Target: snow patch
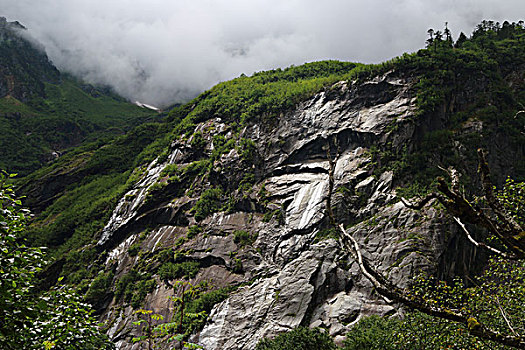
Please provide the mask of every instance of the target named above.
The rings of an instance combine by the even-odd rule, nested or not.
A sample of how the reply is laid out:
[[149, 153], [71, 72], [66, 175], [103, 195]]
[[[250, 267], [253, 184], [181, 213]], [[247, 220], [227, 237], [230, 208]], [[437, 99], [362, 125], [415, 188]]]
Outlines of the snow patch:
[[137, 101], [135, 101], [135, 105], [139, 106], [139, 107], [148, 109], [153, 110], [159, 112], [162, 110], [154, 106], [150, 105]]

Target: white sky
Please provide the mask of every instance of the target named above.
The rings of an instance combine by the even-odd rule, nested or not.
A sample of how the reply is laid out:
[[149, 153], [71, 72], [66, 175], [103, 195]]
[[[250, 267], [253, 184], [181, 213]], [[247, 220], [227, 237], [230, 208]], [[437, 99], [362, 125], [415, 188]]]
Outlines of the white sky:
[[119, 93], [128, 98], [155, 105], [166, 105], [185, 100], [221, 81], [258, 71], [323, 59], [335, 59], [368, 63], [376, 63], [424, 47], [427, 28], [442, 29], [446, 20], [455, 38], [461, 30], [468, 35], [482, 19], [518, 21], [525, 18], [525, 0], [367, 0], [117, 0], [0, 0], [1, 15], [11, 21], [18, 20], [27, 27], [35, 38], [44, 44], [51, 60], [62, 70], [73, 72], [90, 82], [110, 85]]

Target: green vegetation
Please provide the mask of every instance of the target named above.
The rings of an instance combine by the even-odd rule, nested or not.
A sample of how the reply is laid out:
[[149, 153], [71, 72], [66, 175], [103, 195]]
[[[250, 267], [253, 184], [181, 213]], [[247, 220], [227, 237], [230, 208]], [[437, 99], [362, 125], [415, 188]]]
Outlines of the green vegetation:
[[[483, 185], [484, 196], [476, 198], [475, 202], [467, 200], [459, 186], [448, 186], [442, 178], [437, 181], [440, 193], [426, 199], [437, 198], [440, 204], [450, 213], [472, 241], [489, 256], [488, 262], [482, 261], [483, 268], [480, 272], [471, 268], [467, 275], [447, 280], [441, 280], [432, 276], [422, 275], [414, 280], [409, 288], [403, 290], [388, 284], [388, 294], [392, 299], [404, 303], [411, 311], [404, 320], [396, 323], [387, 323], [377, 319], [379, 328], [391, 329], [395, 325], [393, 333], [397, 344], [395, 348], [404, 348], [403, 344], [411, 344], [407, 349], [441, 349], [445, 348], [472, 349], [493, 349], [522, 348], [525, 342], [522, 332], [525, 327], [525, 312], [523, 308], [525, 301], [525, 237], [522, 232], [525, 222], [525, 212], [523, 204], [525, 197], [525, 183], [507, 180], [504, 188], [496, 192], [491, 182], [487, 163], [483, 152], [479, 150], [480, 160], [479, 167]], [[371, 341], [379, 341], [358, 327], [350, 339], [356, 339], [362, 342]], [[487, 230], [482, 234], [472, 236], [474, 225]], [[458, 182], [457, 176], [452, 175], [452, 182]], [[378, 274], [375, 270], [369, 274]]]
[[246, 231], [242, 230], [236, 230], [234, 233], [234, 241], [239, 247], [250, 246], [255, 242], [257, 238], [257, 234], [253, 235]]
[[[363, 349], [372, 350], [388, 350], [401, 349], [400, 345], [396, 338], [396, 331], [398, 331], [400, 326], [401, 320], [397, 319], [390, 319], [377, 316], [370, 316], [361, 319], [351, 330], [346, 336], [346, 339], [344, 343], [344, 350], [359, 350]], [[418, 347], [416, 346], [412, 349], [431, 349], [427, 347]], [[403, 349], [408, 349], [407, 347], [403, 347]]]
[[263, 339], [256, 345], [256, 350], [335, 350], [337, 349], [331, 337], [325, 332], [318, 329], [312, 329], [300, 327], [289, 332], [281, 334], [273, 339]]
[[21, 208], [21, 202], [15, 197], [12, 187], [8, 182], [10, 176], [2, 172], [0, 176], [0, 317], [0, 343], [4, 349], [40, 349], [44, 348], [71, 349], [77, 348], [88, 349], [110, 349], [114, 347], [98, 329], [88, 305], [84, 303], [75, 290], [65, 286], [58, 286], [40, 295], [35, 285], [37, 283], [36, 274], [41, 271], [46, 262], [40, 249], [28, 247], [21, 243], [21, 235], [26, 228], [26, 217], [28, 212]]
[[107, 272], [100, 271], [98, 275], [95, 277], [90, 285], [88, 290], [85, 296], [85, 300], [92, 304], [99, 302], [111, 289], [114, 275], [111, 271]]
[[140, 242], [132, 245], [128, 248], [128, 255], [134, 257], [132, 256], [136, 256], [140, 251], [141, 244]]
[[168, 281], [183, 278], [194, 278], [197, 274], [200, 268], [199, 263], [195, 262], [191, 262], [173, 263], [169, 262], [164, 264], [159, 268], [158, 273], [160, 279], [164, 281]]
[[[181, 129], [188, 130], [187, 126], [215, 117], [219, 117], [228, 122], [243, 123], [265, 116], [276, 115], [292, 108], [298, 103], [325, 87], [337, 82], [349, 74], [358, 64], [333, 61], [312, 62], [301, 66], [256, 73], [252, 77], [242, 76], [233, 80], [219, 84], [201, 95], [190, 103], [194, 107], [186, 116], [185, 122], [181, 125]], [[180, 118], [182, 110], [188, 110], [186, 105], [171, 113], [172, 118]]]
[[481, 350], [498, 349], [510, 349], [490, 342], [482, 341], [475, 337], [471, 336], [465, 328], [453, 323], [426, 315], [417, 311], [408, 311], [403, 319], [372, 316], [362, 318], [346, 335], [343, 350], [352, 350], [368, 349], [373, 350], [415, 350], [426, 349], [430, 350], [451, 349], [477, 349]]
[[212, 214], [219, 211], [223, 206], [223, 202], [222, 197], [223, 191], [219, 188], [211, 188], [205, 190], [201, 195], [201, 196], [192, 209], [196, 221], [200, 221]]
[[142, 304], [147, 294], [152, 292], [157, 285], [155, 279], [151, 278], [151, 274], [137, 272], [135, 269], [124, 275], [117, 281], [115, 289], [115, 296], [116, 300], [122, 299], [126, 302], [131, 303], [131, 305], [134, 309], [138, 309]]
[[35, 47], [35, 43], [27, 40], [18, 32], [24, 29], [16, 24], [9, 24], [0, 28], [0, 79], [7, 87], [0, 96], [0, 144], [0, 168], [26, 175], [44, 165], [71, 147], [90, 142], [100, 141], [106, 143], [110, 140], [129, 131], [141, 123], [158, 119], [155, 112], [143, 109], [128, 102], [104, 88], [97, 88], [81, 82], [70, 76], [60, 73], [52, 64], [42, 49]]
[[[476, 332], [476, 326], [494, 330], [500, 334], [506, 334], [520, 337], [521, 331], [515, 331], [525, 329], [525, 312], [523, 308], [525, 301], [525, 258], [519, 257], [512, 259], [493, 253], [481, 274], [470, 279], [467, 283], [458, 278], [453, 281], [440, 281], [432, 277], [422, 276], [415, 280], [411, 290], [412, 295], [435, 306], [449, 310], [459, 310], [470, 318], [468, 324], [458, 323], [436, 318], [432, 318], [416, 311], [406, 322], [411, 322], [414, 331], [407, 330], [401, 334], [407, 339], [422, 339], [420, 335], [422, 328], [414, 327], [424, 320], [427, 335], [426, 340], [437, 346], [445, 347], [450, 346], [454, 347], [475, 348], [486, 349], [505, 348], [500, 341], [494, 343], [485, 339]], [[525, 225], [525, 212], [523, 204], [525, 197], [525, 182], [517, 183], [508, 179], [505, 187], [496, 193], [496, 197], [502, 205], [505, 215], [512, 217], [521, 228]], [[503, 251], [509, 253], [518, 248], [507, 246], [499, 235], [494, 230], [486, 240], [493, 247], [497, 247]], [[504, 226], [504, 218], [500, 216], [498, 225]], [[516, 236], [519, 241], [524, 239]]]
[[61, 153], [68, 148], [88, 142], [101, 141], [107, 142], [114, 137], [124, 134], [139, 124], [153, 119], [154, 114], [117, 98], [100, 93], [95, 97], [83, 90], [79, 83], [69, 78], [64, 78], [60, 84], [45, 83], [45, 98], [39, 97], [27, 102], [22, 102], [11, 96], [0, 98], [0, 108], [4, 113], [0, 118], [0, 148], [8, 151], [0, 153], [0, 167], [25, 175], [37, 169], [47, 162], [55, 158], [50, 154], [55, 150]]
[[[413, 148], [394, 149], [391, 145], [387, 145], [373, 154], [377, 173], [385, 169], [393, 170], [397, 178], [404, 179], [404, 185], [412, 187], [405, 193], [410, 194], [428, 192], [433, 180], [443, 173], [435, 166], [429, 166], [429, 162], [444, 167], [453, 166], [458, 169], [475, 166], [475, 150], [480, 147], [491, 150], [492, 140], [504, 138], [509, 147], [516, 149], [525, 143], [525, 135], [522, 128], [525, 123], [525, 114], [517, 113], [525, 104], [524, 81], [517, 81], [510, 87], [508, 83], [509, 75], [525, 62], [525, 48], [522, 43], [525, 38], [525, 29], [522, 24], [504, 22], [502, 25], [489, 21], [484, 21], [476, 29], [471, 38], [462, 37], [455, 45], [449, 40], [431, 35], [432, 39], [428, 47], [413, 54], [405, 54], [389, 63], [394, 69], [410, 72], [420, 77], [416, 85], [418, 117], [425, 117], [438, 125], [439, 118], [446, 118], [446, 123], [432, 131], [424, 133], [421, 139], [414, 143]], [[461, 129], [471, 123], [483, 123], [483, 136], [472, 132], [466, 133]], [[518, 158], [510, 175], [521, 176], [525, 173], [525, 160]], [[466, 147], [465, 154], [460, 154], [454, 145], [458, 143]]]
[[[525, 103], [524, 83], [518, 79], [510, 86], [505, 79], [525, 60], [523, 43], [525, 36], [523, 26], [507, 24], [499, 27], [485, 23], [469, 38], [464, 37], [456, 43], [433, 36], [427, 48], [378, 65], [368, 65], [331, 61], [318, 62], [244, 76], [219, 84], [187, 104], [174, 108], [166, 120], [133, 126], [152, 116], [92, 87], [81, 86], [66, 76], [63, 81], [43, 84], [42, 94], [23, 102], [13, 97], [0, 98], [0, 107], [8, 116], [0, 118], [0, 131], [9, 146], [27, 142], [16, 148], [23, 155], [6, 161], [25, 172], [40, 166], [43, 155], [53, 149], [84, 141], [81, 147], [70, 149], [54, 162], [38, 170], [17, 183], [27, 197], [27, 204], [35, 206], [40, 213], [21, 234], [32, 245], [51, 247], [49, 257], [65, 263], [60, 273], [68, 283], [79, 286], [91, 303], [111, 292], [112, 273], [105, 271], [94, 247], [117, 202], [144, 174], [147, 164], [157, 159], [157, 164], [163, 164], [173, 150], [171, 145], [186, 141], [196, 153], [188, 165], [168, 164], [162, 172], [162, 179], [149, 188], [147, 205], [182, 196], [199, 197], [191, 211], [198, 222], [219, 211], [234, 210], [241, 199], [247, 199], [260, 179], [257, 169], [261, 162], [258, 148], [263, 147], [242, 136], [242, 128], [256, 122], [264, 129], [271, 129], [285, 114], [317, 92], [337, 93], [334, 83], [340, 81], [356, 81], [392, 70], [417, 79], [414, 91], [419, 111], [416, 117], [425, 120], [413, 143], [396, 148], [391, 144], [373, 147], [370, 152], [374, 165], [369, 170], [378, 174], [388, 169], [393, 171], [400, 186], [399, 195], [410, 196], [428, 193], [439, 170], [429, 164], [473, 169], [470, 151], [496, 138], [514, 150], [525, 143], [523, 132], [525, 114], [516, 113]], [[136, 267], [116, 282], [115, 297], [138, 309], [147, 294], [155, 288], [155, 269], [163, 281], [196, 277], [200, 264], [173, 257], [178, 246], [203, 232], [202, 226], [189, 227], [187, 237], [179, 237], [174, 246], [157, 256], [140, 251], [140, 244], [133, 245], [128, 252], [130, 256], [138, 255]], [[197, 329], [215, 302], [227, 296], [227, 290], [193, 294], [181, 310], [185, 333]], [[352, 346], [372, 336], [366, 328], [377, 329], [373, 343], [379, 343], [388, 338], [384, 330], [396, 324], [371, 318], [363, 325]], [[219, 168], [221, 156], [234, 149], [240, 156], [240, 170]], [[230, 136], [215, 133], [213, 126], [195, 131], [197, 124], [212, 118], [221, 118]], [[288, 336], [295, 345], [300, 344], [299, 338], [310, 339], [325, 337], [320, 332], [300, 329]], [[505, 267], [505, 272], [491, 271], [502, 278], [522, 278], [507, 271], [523, 271], [523, 265], [510, 265], [496, 261], [494, 268]], [[252, 245], [257, 237], [245, 231], [235, 231], [233, 239], [240, 248]], [[267, 210], [263, 220], [284, 223], [284, 209]], [[464, 130], [469, 124], [483, 123], [483, 137]], [[235, 273], [243, 273], [242, 260], [233, 256], [230, 268]], [[14, 133], [14, 129], [29, 133], [41, 127], [44, 133], [41, 138]], [[518, 158], [512, 171], [521, 176], [525, 167], [524, 160]], [[268, 200], [264, 184], [259, 192], [260, 202], [266, 208]], [[361, 200], [363, 195], [341, 187], [337, 190]], [[322, 230], [316, 238], [321, 239], [334, 236], [333, 230]], [[495, 309], [490, 309], [491, 321], [503, 324]], [[231, 170], [237, 178], [225, 180], [219, 176]], [[366, 222], [369, 227], [381, 224], [373, 217]], [[466, 147], [464, 155], [457, 151], [457, 142]], [[388, 131], [393, 131], [399, 126], [394, 119]], [[500, 297], [510, 300], [518, 299], [502, 293]], [[522, 314], [513, 309], [511, 317]], [[193, 320], [187, 313], [200, 315]], [[473, 297], [462, 293], [462, 298]], [[45, 138], [49, 144], [40, 143]]]
[[197, 236], [201, 233], [203, 232], [203, 228], [197, 225], [193, 225], [188, 228], [187, 237], [189, 239], [193, 238]]
[[[31, 244], [53, 248], [50, 253], [54, 258], [64, 257], [69, 260], [68, 256], [75, 255], [77, 251], [96, 242], [101, 230], [108, 221], [117, 202], [143, 174], [143, 168], [137, 166], [138, 162], [144, 159], [144, 152], [151, 152], [147, 146], [157, 142], [157, 133], [162, 134], [166, 129], [166, 125], [151, 123], [142, 125], [125, 135], [119, 137], [103, 147], [98, 143], [89, 144], [71, 151], [49, 166], [39, 170], [18, 182], [21, 192], [33, 194], [24, 201], [26, 205], [40, 206], [49, 200], [48, 196], [52, 196], [52, 200], [32, 223], [29, 229], [23, 233]], [[88, 281], [96, 276], [99, 267], [93, 264], [92, 256], [79, 255], [78, 259], [70, 259], [76, 263], [65, 265], [62, 274], [70, 283], [74, 278], [77, 284], [80, 277]], [[54, 193], [49, 193], [47, 186], [48, 182], [53, 182]], [[61, 181], [54, 179], [59, 177]], [[89, 272], [85, 269], [89, 266]]]
[[203, 347], [187, 341], [189, 335], [198, 330], [202, 329], [207, 316], [215, 304], [224, 300], [228, 296], [230, 289], [219, 289], [207, 291], [208, 287], [206, 283], [195, 286], [189, 282], [183, 281], [177, 281], [174, 286], [174, 292], [175, 296], [171, 298], [174, 303], [175, 310], [171, 318], [172, 322], [162, 322], [164, 317], [154, 313], [150, 310], [138, 310], [136, 313], [140, 315], [139, 320], [132, 323], [140, 327], [141, 335], [132, 339], [133, 343], [147, 343], [149, 348], [154, 348], [162, 344], [168, 344], [174, 342], [178, 342], [178, 348], [198, 349]]
[[[141, 166], [164, 154], [166, 158], [171, 140], [193, 131], [196, 122], [223, 113], [227, 103], [235, 101], [228, 113], [233, 118], [238, 111], [237, 125], [241, 122], [241, 114], [256, 112], [249, 107], [255, 102], [261, 109], [271, 109], [276, 113], [285, 111], [283, 104], [291, 108], [294, 104], [354, 71], [355, 64], [331, 61], [313, 63], [298, 67], [259, 73], [250, 78], [244, 77], [224, 83], [185, 105], [174, 109], [165, 123], [146, 123], [108, 143], [97, 141], [69, 151], [49, 166], [43, 168], [25, 178], [19, 185], [23, 193], [31, 193], [26, 202], [29, 206], [46, 204], [27, 235], [32, 244], [53, 247], [53, 256], [58, 257], [69, 254], [93, 242], [108, 219], [119, 198], [140, 178], [142, 171]], [[150, 190], [149, 198], [154, 200], [167, 184], [177, 181], [181, 190], [190, 187], [197, 176], [203, 176], [212, 169], [213, 161], [236, 146], [245, 163], [255, 160], [255, 146], [252, 140], [243, 139], [236, 145], [236, 138], [227, 139], [222, 135], [213, 135], [214, 148], [210, 156], [180, 169], [175, 165], [168, 165], [162, 174], [169, 177], [167, 182], [161, 182]], [[203, 192], [193, 211], [197, 220], [201, 220], [224, 207], [221, 188], [214, 188]], [[97, 272], [95, 267], [86, 272], [84, 266], [81, 273], [76, 274], [76, 270], [65, 270], [62, 275], [94, 278]], [[249, 173], [238, 185], [242, 191], [247, 191], [255, 179]], [[278, 110], [270, 106], [271, 100], [267, 100], [272, 94], [283, 101]], [[81, 92], [55, 91], [52, 96], [83, 96]], [[195, 134], [192, 141], [194, 147], [204, 147], [202, 134]], [[47, 197], [40, 195], [47, 182], [56, 183], [51, 193], [46, 193]], [[218, 109], [211, 114], [203, 113], [213, 107]], [[259, 92], [252, 90], [254, 84], [260, 87]], [[74, 89], [74, 83], [67, 83], [68, 89]], [[295, 100], [288, 99], [289, 94], [296, 96]], [[300, 85], [296, 91], [292, 87], [296, 84]], [[58, 184], [54, 177], [62, 179]], [[277, 96], [286, 90], [286, 95]], [[218, 95], [224, 95], [224, 102]], [[243, 96], [251, 96], [246, 101]]]

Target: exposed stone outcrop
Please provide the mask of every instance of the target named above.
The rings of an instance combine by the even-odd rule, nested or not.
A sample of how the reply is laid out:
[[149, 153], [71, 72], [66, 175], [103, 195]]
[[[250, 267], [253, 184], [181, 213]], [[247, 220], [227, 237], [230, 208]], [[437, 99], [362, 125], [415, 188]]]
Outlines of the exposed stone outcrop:
[[[129, 257], [128, 250], [132, 244], [140, 244], [142, 251], [152, 254], [173, 246], [185, 252], [184, 259], [199, 262], [201, 269], [192, 282], [207, 280], [217, 286], [243, 284], [229, 298], [214, 307], [204, 328], [191, 339], [208, 349], [253, 349], [261, 337], [273, 336], [298, 326], [323, 327], [340, 342], [352, 325], [365, 315], [396, 313], [395, 305], [389, 305], [377, 295], [330, 233], [326, 207], [329, 201], [338, 223], [344, 223], [365, 248], [372, 262], [395, 283], [404, 286], [417, 271], [434, 269], [448, 245], [448, 238], [443, 232], [455, 233], [437, 209], [430, 208], [418, 213], [407, 209], [396, 199], [392, 172], [386, 171], [375, 177], [370, 170], [370, 146], [389, 142], [394, 149], [408, 145], [418, 126], [411, 120], [415, 113], [415, 101], [411, 81], [390, 73], [363, 83], [340, 83], [304, 102], [295, 110], [283, 116], [271, 127], [254, 123], [243, 130], [239, 137], [253, 140], [257, 149], [256, 183], [233, 210], [214, 214], [200, 223], [203, 233], [177, 244], [178, 239], [186, 234], [188, 226], [196, 223], [191, 209], [197, 199], [194, 192], [148, 199], [153, 183], [168, 181], [161, 171], [169, 164], [186, 165], [198, 157], [190, 146], [191, 140], [174, 142], [167, 160], [150, 164], [135, 187], [122, 198], [101, 236], [99, 247], [110, 250], [105, 265], [114, 269], [116, 278], [130, 270], [139, 257]], [[132, 311], [130, 307], [121, 308], [115, 299], [103, 312], [102, 318], [111, 324], [109, 332], [121, 350], [135, 348], [128, 342], [131, 325]], [[215, 178], [195, 179], [193, 186], [205, 188], [214, 181], [232, 182], [247, 169], [239, 169], [240, 155], [234, 148], [213, 164]], [[145, 299], [144, 307], [168, 315], [170, 291], [159, 281], [159, 287]], [[233, 132], [219, 119], [212, 119], [197, 126], [208, 143], [205, 153], [212, 150], [211, 129], [231, 139]], [[234, 240], [234, 233], [242, 229], [257, 238], [252, 245], [243, 246]], [[138, 234], [148, 227], [153, 227], [145, 240]], [[330, 181], [334, 181], [332, 198], [328, 199]], [[261, 210], [276, 213], [269, 219]], [[167, 193], [175, 193], [168, 183]], [[265, 203], [260, 202], [263, 190]], [[242, 269], [235, 265], [242, 261]]]

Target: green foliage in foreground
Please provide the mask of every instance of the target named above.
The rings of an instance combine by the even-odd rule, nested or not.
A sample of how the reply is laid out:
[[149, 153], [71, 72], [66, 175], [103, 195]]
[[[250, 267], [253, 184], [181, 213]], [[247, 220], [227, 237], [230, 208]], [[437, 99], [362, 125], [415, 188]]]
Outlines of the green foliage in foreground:
[[[489, 259], [483, 271], [478, 276], [470, 278], [467, 283], [459, 279], [448, 281], [441, 281], [435, 278], [423, 275], [414, 279], [409, 292], [415, 300], [421, 300], [442, 310], [458, 310], [468, 317], [468, 322], [462, 323], [454, 322], [425, 314], [411, 309], [403, 320], [391, 320], [375, 317], [363, 319], [350, 331], [346, 344], [348, 349], [443, 349], [510, 349], [510, 347], [472, 335], [482, 326], [500, 334], [520, 337], [525, 331], [525, 259], [506, 259], [497, 255]], [[503, 189], [495, 193], [507, 216], [511, 216], [521, 228], [525, 223], [524, 201], [525, 197], [525, 183], [508, 179]], [[500, 242], [493, 232], [494, 236], [487, 237], [491, 245], [505, 249], [505, 245]]]
[[91, 315], [90, 306], [84, 303], [82, 298], [73, 290], [65, 286], [57, 286], [42, 295], [39, 294], [35, 286], [37, 273], [41, 270], [45, 263], [42, 252], [39, 248], [33, 248], [23, 245], [19, 240], [21, 234], [26, 227], [25, 219], [27, 214], [21, 207], [21, 203], [15, 196], [12, 187], [8, 184], [9, 176], [0, 172], [0, 336], [0, 343], [3, 349], [65, 349], [69, 350], [82, 349], [109, 349], [113, 348], [105, 336], [101, 334], [97, 327], [95, 319]]
[[166, 345], [174, 342], [178, 342], [178, 349], [198, 349], [204, 347], [187, 341], [189, 336], [196, 331], [201, 330], [205, 323], [207, 316], [215, 304], [220, 302], [226, 299], [231, 289], [225, 288], [207, 291], [208, 287], [207, 283], [202, 283], [195, 286], [187, 281], [176, 281], [173, 286], [175, 295], [170, 298], [173, 302], [174, 308], [174, 313], [168, 316], [172, 322], [163, 322], [164, 318], [162, 315], [154, 314], [152, 310], [137, 310], [136, 312], [139, 316], [138, 321], [132, 323], [138, 327], [139, 335], [132, 338], [132, 343], [138, 343], [147, 344], [148, 348], [162, 347], [162, 344]]
[[409, 311], [403, 319], [375, 316], [363, 317], [347, 334], [343, 350], [418, 350], [422, 349], [429, 350], [451, 349], [466, 350], [476, 349], [481, 350], [499, 349], [503, 350], [510, 348], [481, 340], [470, 335], [466, 329], [451, 322], [426, 315], [417, 311]]
[[389, 319], [378, 316], [370, 316], [361, 319], [351, 330], [346, 336], [346, 339], [344, 343], [344, 350], [359, 350], [363, 349], [372, 350], [390, 350], [396, 349], [395, 332], [399, 328], [401, 321], [397, 319]]
[[263, 339], [256, 345], [256, 350], [333, 350], [337, 349], [332, 339], [328, 334], [318, 329], [312, 329], [300, 327], [289, 332], [281, 334], [273, 339]]

